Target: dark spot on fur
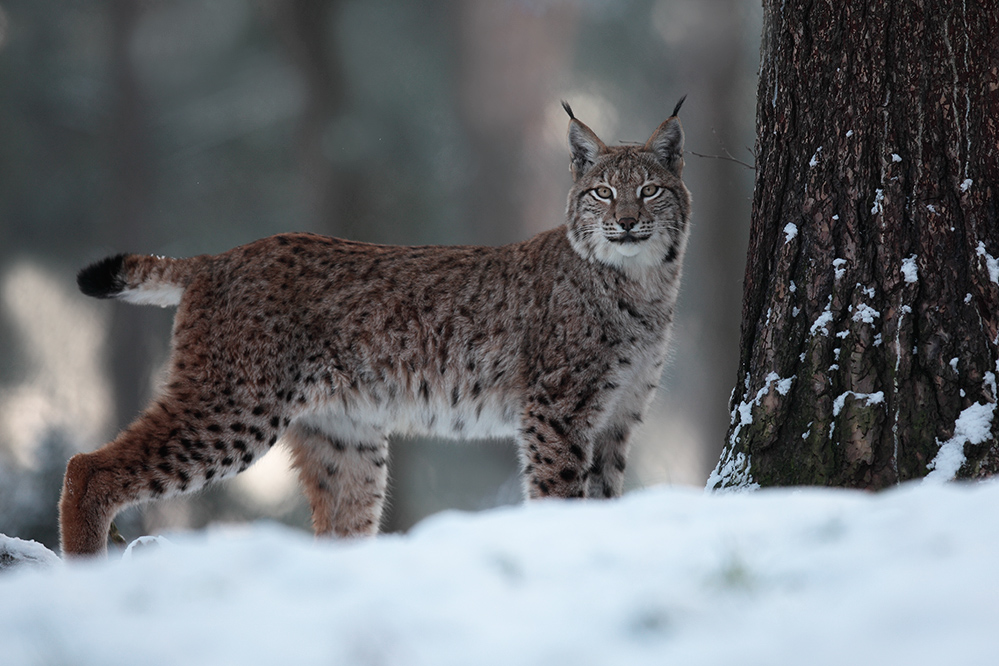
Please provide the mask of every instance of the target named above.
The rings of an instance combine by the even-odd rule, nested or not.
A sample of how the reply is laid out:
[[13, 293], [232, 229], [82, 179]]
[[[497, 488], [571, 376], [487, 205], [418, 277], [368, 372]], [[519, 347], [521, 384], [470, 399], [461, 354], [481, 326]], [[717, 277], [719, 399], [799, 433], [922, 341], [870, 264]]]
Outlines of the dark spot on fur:
[[569, 482], [574, 481], [577, 477], [577, 473], [575, 469], [569, 468], [563, 468], [559, 473], [560, 478], [564, 481]]

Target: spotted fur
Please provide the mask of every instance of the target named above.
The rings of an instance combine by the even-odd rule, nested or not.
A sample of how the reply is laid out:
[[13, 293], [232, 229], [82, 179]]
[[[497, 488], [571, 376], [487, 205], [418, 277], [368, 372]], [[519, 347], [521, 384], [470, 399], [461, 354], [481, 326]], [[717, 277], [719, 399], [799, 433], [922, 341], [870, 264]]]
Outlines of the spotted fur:
[[146, 304], [177, 305], [168, 380], [162, 392], [128, 429], [101, 449], [69, 460], [60, 507], [63, 552], [72, 556], [104, 553], [111, 519], [126, 505], [192, 491], [245, 470], [280, 440], [289, 447], [312, 509], [316, 533], [346, 536], [376, 534], [387, 490], [388, 439], [392, 435], [424, 434], [458, 438], [511, 437], [518, 441], [526, 495], [530, 497], [611, 497], [620, 495], [630, 434], [645, 414], [663, 367], [688, 231], [690, 197], [682, 182], [682, 130], [676, 116], [664, 121], [645, 145], [606, 146], [570, 112], [569, 140], [574, 184], [568, 197], [567, 224], [520, 243], [498, 247], [382, 246], [298, 233], [270, 237], [215, 255], [181, 260], [121, 254], [81, 271], [79, 282], [85, 293]]

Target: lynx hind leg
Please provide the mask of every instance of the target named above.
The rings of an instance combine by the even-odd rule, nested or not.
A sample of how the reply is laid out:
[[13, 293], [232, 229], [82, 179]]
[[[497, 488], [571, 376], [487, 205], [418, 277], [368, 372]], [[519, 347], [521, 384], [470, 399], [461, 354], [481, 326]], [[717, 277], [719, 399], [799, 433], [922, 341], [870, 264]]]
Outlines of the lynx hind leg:
[[115, 515], [129, 505], [194, 491], [215, 480], [233, 476], [244, 470], [275, 443], [282, 425], [282, 417], [273, 415], [262, 404], [245, 408], [229, 397], [222, 406], [200, 401], [186, 405], [175, 400], [162, 399], [152, 406], [114, 440], [95, 452], [75, 455], [68, 463], [60, 504], [60, 527], [62, 550], [67, 557], [106, 554], [108, 530]]
[[291, 447], [294, 463], [311, 507], [314, 529], [317, 535], [347, 537], [376, 535], [378, 531], [386, 496], [388, 477], [388, 442], [384, 436], [373, 435], [368, 442], [360, 443], [338, 438], [334, 435], [299, 424], [293, 424], [283, 440]]

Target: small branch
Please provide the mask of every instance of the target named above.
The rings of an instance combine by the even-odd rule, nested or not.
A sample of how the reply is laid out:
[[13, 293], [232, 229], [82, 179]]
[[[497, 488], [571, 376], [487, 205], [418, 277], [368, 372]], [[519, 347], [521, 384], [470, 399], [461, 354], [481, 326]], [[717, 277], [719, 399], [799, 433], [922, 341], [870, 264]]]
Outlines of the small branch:
[[742, 161], [728, 154], [724, 155], [708, 155], [702, 154], [692, 151], [686, 151], [697, 157], [715, 159], [719, 159], [733, 162], [743, 166], [754, 171], [757, 170], [755, 166]]

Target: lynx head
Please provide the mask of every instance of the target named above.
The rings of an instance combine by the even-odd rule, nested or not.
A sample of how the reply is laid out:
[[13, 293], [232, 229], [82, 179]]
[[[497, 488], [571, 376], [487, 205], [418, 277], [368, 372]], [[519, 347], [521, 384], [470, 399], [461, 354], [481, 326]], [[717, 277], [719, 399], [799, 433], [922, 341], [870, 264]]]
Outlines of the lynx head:
[[584, 124], [575, 118], [568, 104], [562, 103], [570, 118], [568, 135], [574, 184], [569, 194], [567, 208], [568, 236], [573, 247], [585, 259], [611, 265], [630, 273], [680, 260], [686, 245], [691, 196], [681, 180], [683, 133], [677, 114], [682, 103], [682, 98], [671, 116], [659, 126], [644, 145], [607, 146]]

